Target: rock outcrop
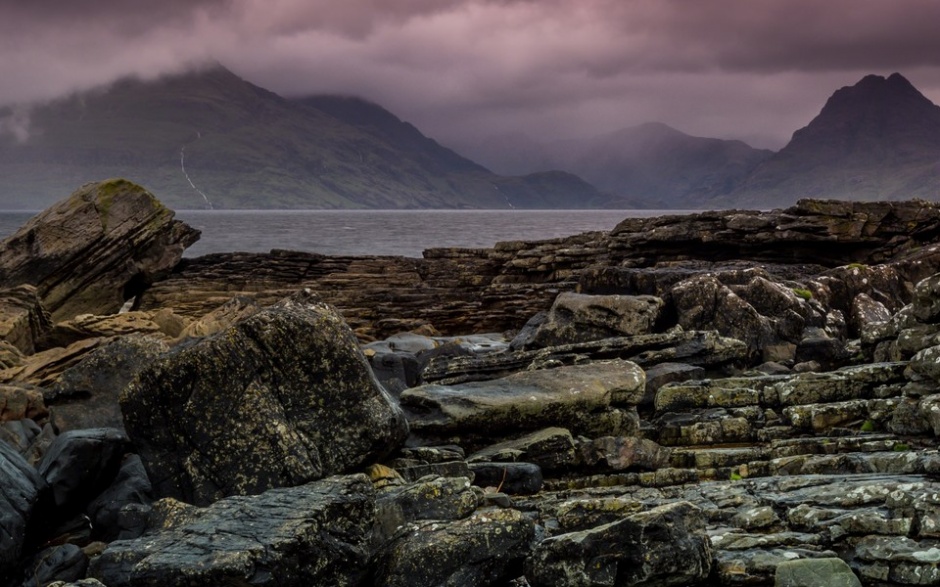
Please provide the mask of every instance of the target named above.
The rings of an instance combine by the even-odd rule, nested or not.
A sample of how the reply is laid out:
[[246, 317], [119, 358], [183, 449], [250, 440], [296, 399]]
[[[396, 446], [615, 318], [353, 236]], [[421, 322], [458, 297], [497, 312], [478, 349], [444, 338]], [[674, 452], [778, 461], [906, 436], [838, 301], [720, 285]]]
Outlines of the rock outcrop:
[[175, 498], [202, 506], [229, 495], [257, 494], [276, 487], [298, 485], [363, 465], [397, 448], [409, 430], [405, 418], [376, 381], [351, 331], [332, 309], [303, 293], [253, 315], [218, 334], [179, 347], [145, 366], [120, 398], [127, 433], [137, 446], [158, 496]]
[[[489, 250], [430, 250], [424, 258], [338, 257], [282, 252], [265, 255], [216, 255], [185, 261], [142, 294], [143, 309], [119, 315], [48, 318], [41, 284], [13, 289], [0, 351], [0, 525], [12, 539], [0, 553], [0, 571], [11, 586], [66, 581], [76, 585], [248, 584], [429, 585], [768, 585], [789, 583], [886, 587], [937, 583], [940, 578], [940, 456], [935, 446], [940, 427], [940, 237], [937, 206], [922, 202], [868, 204], [805, 201], [785, 211], [715, 213], [626, 221], [613, 231], [534, 243], [503, 243]], [[126, 435], [116, 425], [118, 392]]]
[[39, 214], [3, 242], [0, 248], [0, 282], [6, 287], [27, 284], [36, 287], [39, 299], [56, 322], [84, 313], [105, 314], [117, 312], [127, 300], [141, 294], [148, 284], [172, 270], [180, 259], [185, 248], [198, 239], [199, 232], [173, 219], [174, 213], [143, 188], [125, 180], [113, 179], [83, 186], [69, 197]]

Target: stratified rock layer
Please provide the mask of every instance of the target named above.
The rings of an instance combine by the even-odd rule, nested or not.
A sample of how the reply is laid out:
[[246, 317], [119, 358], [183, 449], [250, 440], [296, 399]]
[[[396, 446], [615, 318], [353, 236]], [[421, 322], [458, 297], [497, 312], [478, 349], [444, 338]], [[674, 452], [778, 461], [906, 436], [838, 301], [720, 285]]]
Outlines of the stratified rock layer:
[[174, 214], [145, 189], [126, 180], [115, 179], [84, 185], [68, 198], [54, 205], [35, 217], [2, 243], [0, 250], [0, 283], [7, 287], [23, 284], [35, 285], [42, 304], [56, 322], [82, 313], [103, 314], [117, 312], [127, 299], [141, 293], [145, 286], [172, 269], [180, 259], [185, 248], [198, 239], [200, 233], [174, 218]]

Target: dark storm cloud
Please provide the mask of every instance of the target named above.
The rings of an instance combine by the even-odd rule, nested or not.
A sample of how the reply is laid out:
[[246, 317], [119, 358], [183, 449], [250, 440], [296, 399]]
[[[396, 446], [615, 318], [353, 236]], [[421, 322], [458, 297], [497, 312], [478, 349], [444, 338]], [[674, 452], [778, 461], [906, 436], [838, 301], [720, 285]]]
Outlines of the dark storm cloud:
[[834, 90], [869, 73], [888, 74], [899, 70], [934, 101], [940, 100], [940, 36], [933, 31], [940, 20], [940, 2], [919, 0], [428, 0], [173, 0], [161, 2], [128, 0], [18, 1], [0, 1], [0, 103], [24, 102], [96, 86], [130, 74], [151, 77], [215, 58], [249, 80], [285, 95], [331, 92], [360, 94], [380, 102], [432, 135], [457, 144], [507, 129], [539, 136], [597, 133], [656, 119], [693, 134], [743, 137], [779, 147], [793, 130], [808, 123]]

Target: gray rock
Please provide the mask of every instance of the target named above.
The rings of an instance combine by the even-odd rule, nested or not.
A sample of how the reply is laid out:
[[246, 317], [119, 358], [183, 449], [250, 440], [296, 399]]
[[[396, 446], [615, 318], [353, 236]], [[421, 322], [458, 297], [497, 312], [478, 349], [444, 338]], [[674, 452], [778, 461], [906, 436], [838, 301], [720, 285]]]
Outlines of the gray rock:
[[705, 533], [705, 520], [700, 509], [686, 502], [677, 502], [627, 516], [620, 520], [587, 530], [550, 537], [540, 543], [526, 562], [526, 576], [534, 587], [549, 586], [553, 587], [599, 585], [622, 587], [638, 585], [690, 585], [705, 579], [711, 571], [712, 554], [709, 540]]
[[222, 584], [291, 587], [318, 585], [352, 586], [360, 584], [368, 557], [368, 540], [374, 521], [375, 499], [371, 483], [363, 474], [343, 477], [332, 477], [297, 487], [274, 489], [257, 496], [234, 496], [223, 499], [206, 508], [191, 508], [179, 523], [138, 539], [112, 542], [101, 555], [92, 560], [88, 575], [110, 587], [161, 587], [167, 585], [188, 585], [192, 587], [214, 587]]
[[413, 433], [423, 437], [449, 437], [455, 435], [477, 439], [499, 439], [547, 427], [563, 425], [578, 433], [586, 433], [606, 429], [608, 435], [617, 435], [619, 430], [636, 425], [621, 418], [613, 408], [615, 404], [636, 404], [642, 396], [645, 382], [644, 373], [636, 364], [627, 361], [616, 360], [520, 373], [493, 381], [474, 382], [448, 386], [430, 384], [409, 389], [402, 393], [400, 401], [408, 416]]
[[557, 427], [550, 427], [526, 435], [521, 437], [486, 447], [469, 456], [468, 462], [516, 462], [521, 461], [534, 463], [544, 470], [554, 472], [568, 469], [576, 464], [575, 447], [575, 441], [568, 429]]
[[122, 337], [95, 349], [87, 355], [76, 365], [63, 372], [58, 381], [47, 394], [53, 415], [52, 421], [60, 431], [102, 427], [124, 429], [124, 423], [119, 402], [120, 394], [131, 382], [137, 373], [155, 359], [170, 349], [164, 341], [153, 337], [132, 335]]
[[652, 405], [659, 389], [668, 384], [697, 379], [701, 378], [706, 373], [703, 367], [679, 363], [660, 363], [646, 369], [646, 387], [644, 397], [639, 405]]
[[353, 334], [336, 311], [301, 294], [257, 313], [223, 332], [179, 347], [145, 367], [120, 399], [128, 433], [138, 448], [158, 496], [171, 496], [197, 504], [207, 504], [227, 495], [256, 494], [275, 487], [297, 485], [364, 465], [399, 447], [407, 434], [407, 421], [374, 378]]
[[389, 587], [417, 587], [499, 585], [518, 576], [520, 564], [528, 552], [530, 543], [536, 535], [533, 522], [519, 511], [512, 509], [484, 509], [463, 520], [438, 522], [426, 521], [404, 526], [400, 537], [378, 554], [373, 584]]
[[426, 477], [413, 483], [398, 487], [389, 487], [378, 492], [376, 498], [376, 528], [372, 538], [373, 544], [377, 547], [383, 546], [400, 531], [403, 526], [421, 520], [458, 520], [470, 516], [480, 504], [480, 496], [472, 487], [469, 479], [465, 477]]
[[37, 553], [28, 564], [25, 572], [27, 579], [24, 585], [47, 585], [55, 581], [61, 581], [70, 582], [84, 579], [89, 562], [88, 556], [77, 546], [73, 544], [65, 544], [46, 548]]
[[[850, 332], [858, 336], [866, 337], [865, 333], [873, 330], [875, 326], [889, 322], [891, 318], [891, 314], [884, 304], [873, 299], [864, 293], [860, 293], [853, 299], [849, 322]], [[877, 339], [873, 332], [867, 335], [867, 339], [871, 342]]]
[[935, 382], [940, 382], [940, 345], [925, 348], [917, 353], [911, 358], [909, 365], [910, 369], [916, 374]]
[[535, 464], [522, 462], [506, 463], [494, 463], [478, 462], [470, 464], [470, 469], [474, 475], [474, 482], [477, 486], [485, 488], [494, 488], [499, 492], [512, 495], [536, 494], [543, 486], [543, 477], [541, 469]]
[[118, 538], [126, 529], [121, 526], [122, 518], [121, 510], [129, 505], [146, 506], [153, 502], [152, 487], [142, 463], [138, 455], [129, 455], [124, 460], [119, 471], [111, 485], [92, 500], [85, 510], [92, 524], [94, 539], [109, 542]]
[[34, 514], [34, 509], [45, 486], [44, 480], [16, 451], [5, 442], [0, 441], [0, 576], [11, 577], [15, 571], [19, 571], [19, 563], [27, 537], [28, 528]]
[[912, 312], [919, 322], [931, 324], [940, 321], [940, 274], [936, 274], [932, 276], [922, 280], [916, 284], [914, 292], [914, 298], [912, 302]]
[[538, 348], [591, 341], [614, 337], [627, 337], [653, 333], [664, 306], [663, 300], [654, 296], [590, 295], [562, 292], [555, 300], [544, 322], [536, 330], [529, 341], [525, 344], [525, 348]]
[[62, 511], [84, 509], [87, 503], [110, 485], [119, 471], [129, 441], [122, 430], [107, 428], [66, 431], [56, 438], [44, 455], [38, 466], [38, 471], [51, 488], [54, 505]]

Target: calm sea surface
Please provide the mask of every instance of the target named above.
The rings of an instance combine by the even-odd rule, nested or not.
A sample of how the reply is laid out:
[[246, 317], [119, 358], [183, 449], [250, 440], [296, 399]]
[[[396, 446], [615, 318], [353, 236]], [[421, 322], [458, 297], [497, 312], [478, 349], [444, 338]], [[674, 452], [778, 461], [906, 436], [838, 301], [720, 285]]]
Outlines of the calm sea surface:
[[[645, 217], [679, 213], [683, 211], [613, 210], [462, 210], [326, 211], [322, 210], [260, 211], [183, 211], [177, 211], [177, 218], [202, 231], [202, 238], [185, 253], [189, 257], [218, 252], [267, 252], [273, 249], [285, 249], [335, 255], [398, 255], [419, 258], [423, 250], [436, 247], [492, 247], [496, 242], [511, 240], [539, 240], [597, 230], [609, 230], [626, 217]], [[34, 212], [0, 212], [0, 239], [14, 232], [32, 216]]]

